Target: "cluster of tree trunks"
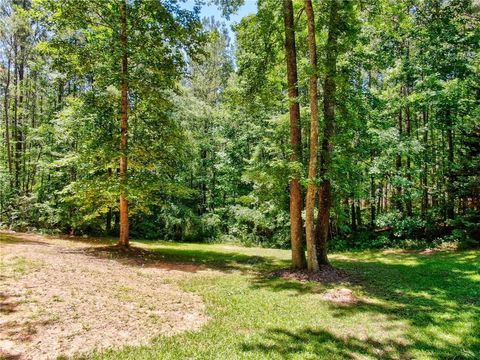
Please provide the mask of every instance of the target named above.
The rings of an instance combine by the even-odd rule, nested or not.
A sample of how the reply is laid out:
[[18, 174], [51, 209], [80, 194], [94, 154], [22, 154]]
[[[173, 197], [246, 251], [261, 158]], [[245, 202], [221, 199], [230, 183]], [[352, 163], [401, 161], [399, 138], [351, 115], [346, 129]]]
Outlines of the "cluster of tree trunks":
[[[320, 152], [320, 185], [317, 190], [316, 184], [318, 176], [317, 162], [319, 137], [318, 124], [318, 68], [315, 21], [314, 12], [311, 0], [305, 0], [304, 4], [307, 21], [309, 57], [311, 72], [309, 86], [311, 121], [307, 195], [306, 193], [306, 217], [305, 226], [307, 257], [305, 258], [303, 243], [304, 233], [302, 217], [303, 202], [300, 181], [300, 174], [294, 173], [290, 181], [290, 208], [292, 259], [293, 268], [306, 268], [310, 271], [318, 271], [320, 266], [329, 264], [327, 253], [327, 243], [330, 231], [330, 211], [332, 204], [331, 183], [328, 177], [332, 154], [335, 116], [335, 101], [336, 85], [335, 81], [337, 57], [338, 5], [336, 1], [331, 2], [329, 12], [328, 35], [326, 50], [325, 77], [323, 88], [323, 103], [324, 119], [323, 134]], [[301, 160], [301, 151], [300, 108], [298, 100], [298, 86], [293, 5], [291, 0], [284, 0], [285, 45], [287, 70], [292, 156], [290, 160], [294, 163]], [[314, 219], [315, 200], [318, 194], [318, 213], [316, 227]]]

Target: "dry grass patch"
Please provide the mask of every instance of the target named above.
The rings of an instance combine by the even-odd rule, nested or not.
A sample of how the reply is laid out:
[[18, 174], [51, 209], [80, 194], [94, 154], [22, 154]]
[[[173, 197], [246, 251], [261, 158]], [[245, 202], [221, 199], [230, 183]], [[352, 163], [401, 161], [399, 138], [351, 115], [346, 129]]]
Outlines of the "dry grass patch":
[[181, 272], [169, 271], [153, 267], [135, 267], [114, 260], [92, 256], [86, 251], [88, 244], [21, 234], [15, 237], [16, 241], [1, 244], [2, 281], [0, 287], [2, 316], [0, 322], [0, 346], [2, 357], [13, 357], [19, 359], [49, 359], [115, 347], [146, 344], [153, 338], [163, 335], [172, 335], [182, 331], [198, 329], [205, 323], [204, 304], [200, 297], [182, 290], [171, 283], [173, 279], [184, 276]]

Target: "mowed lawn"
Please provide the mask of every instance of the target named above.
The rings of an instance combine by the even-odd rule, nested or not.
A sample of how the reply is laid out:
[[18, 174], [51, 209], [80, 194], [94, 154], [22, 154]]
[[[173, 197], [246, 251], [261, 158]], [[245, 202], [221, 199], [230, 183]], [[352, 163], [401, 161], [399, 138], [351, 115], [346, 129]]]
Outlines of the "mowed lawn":
[[[272, 269], [288, 266], [289, 251], [221, 245], [181, 244], [159, 242], [138, 242], [133, 244], [147, 248], [154, 259], [199, 264], [216, 271], [195, 274], [180, 283], [182, 288], [202, 296], [207, 305], [208, 322], [200, 331], [183, 333], [173, 337], [159, 338], [150, 345], [94, 354], [94, 359], [364, 359], [480, 359], [480, 251], [424, 253], [380, 252], [364, 252], [333, 254], [331, 258], [334, 266], [347, 270], [353, 277], [348, 284], [322, 285], [317, 283], [290, 281], [267, 276]], [[360, 300], [357, 304], [342, 305], [323, 300], [321, 294], [330, 288], [345, 287], [353, 290]]]

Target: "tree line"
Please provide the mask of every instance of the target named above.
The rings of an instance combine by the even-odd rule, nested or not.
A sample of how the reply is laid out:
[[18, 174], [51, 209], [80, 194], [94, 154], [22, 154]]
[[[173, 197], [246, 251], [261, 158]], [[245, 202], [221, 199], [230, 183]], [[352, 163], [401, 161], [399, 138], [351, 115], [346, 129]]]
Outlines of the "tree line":
[[[119, 235], [121, 246], [128, 246], [130, 236], [183, 241], [229, 241], [291, 248], [293, 267], [317, 270], [328, 263], [327, 248], [381, 247], [447, 240], [474, 242], [479, 239], [480, 67], [480, 6], [472, 0], [373, 0], [363, 1], [259, 0], [256, 13], [245, 17], [234, 27], [235, 43], [222, 23], [200, 17], [201, 1], [191, 9], [176, 1], [84, 0], [6, 0], [1, 3], [0, 56], [1, 84], [0, 225], [21, 230], [35, 229], [69, 233]], [[226, 17], [235, 12], [243, 2], [215, 1]]]

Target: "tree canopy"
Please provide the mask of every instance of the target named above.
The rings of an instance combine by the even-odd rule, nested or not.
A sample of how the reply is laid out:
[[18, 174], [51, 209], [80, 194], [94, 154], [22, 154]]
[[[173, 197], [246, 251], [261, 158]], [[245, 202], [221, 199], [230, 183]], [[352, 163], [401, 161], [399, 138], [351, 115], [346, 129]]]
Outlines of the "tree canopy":
[[[234, 25], [235, 40], [221, 21], [201, 18], [200, 7], [208, 2], [198, 0], [191, 10], [176, 0], [74, 0], [6, 0], [1, 3], [0, 44], [0, 226], [16, 229], [42, 230], [76, 234], [121, 235], [121, 245], [128, 246], [129, 236], [181, 241], [223, 241], [293, 248], [293, 266], [315, 270], [328, 263], [327, 249], [394, 246], [449, 240], [472, 243], [480, 239], [480, 6], [473, 0], [282, 1], [258, 0], [257, 11]], [[212, 1], [226, 17], [236, 12], [243, 1]]]

